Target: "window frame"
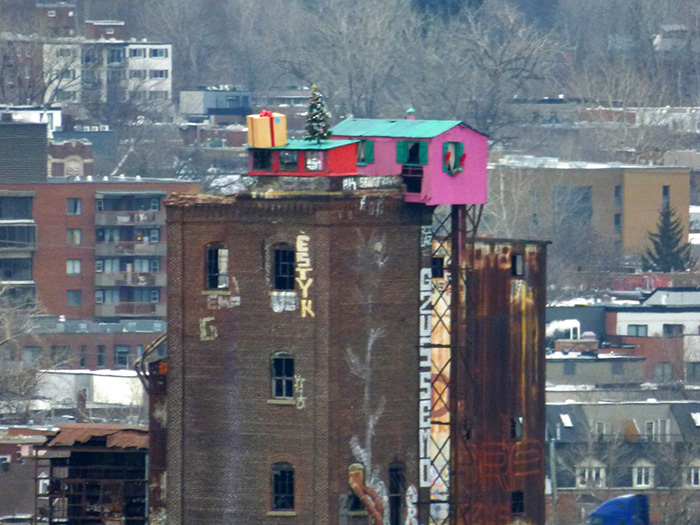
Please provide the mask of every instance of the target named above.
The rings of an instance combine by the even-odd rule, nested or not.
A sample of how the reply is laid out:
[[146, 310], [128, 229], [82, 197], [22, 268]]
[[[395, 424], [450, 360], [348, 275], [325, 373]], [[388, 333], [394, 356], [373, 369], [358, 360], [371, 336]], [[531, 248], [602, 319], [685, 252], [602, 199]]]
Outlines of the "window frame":
[[82, 245], [82, 229], [78, 228], [69, 228], [66, 230], [67, 234], [67, 244], [70, 246], [78, 246]]
[[357, 145], [357, 151], [356, 164], [360, 166], [365, 166], [374, 163], [374, 141], [365, 139], [362, 139]]
[[290, 512], [295, 510], [295, 495], [294, 468], [291, 463], [283, 462], [274, 463], [271, 470], [272, 475], [271, 484], [271, 511], [283, 511]]
[[71, 290], [66, 290], [66, 305], [76, 307], [82, 306], [82, 290], [78, 289], [79, 290]]
[[66, 259], [66, 275], [82, 275], [82, 259]]
[[[648, 337], [648, 324], [628, 324], [627, 327], [627, 336], [636, 337]], [[640, 332], [644, 332], [641, 335]]]
[[[115, 369], [129, 369], [131, 365], [131, 349], [130, 345], [119, 344], [114, 346], [114, 361], [113, 361]], [[126, 356], [126, 363], [124, 364], [121, 357]]]
[[289, 243], [278, 243], [271, 247], [272, 257], [272, 273], [271, 277], [273, 290], [278, 291], [294, 291], [296, 288], [296, 276], [295, 272], [296, 264], [296, 252], [294, 246]]
[[[294, 386], [295, 364], [294, 357], [289, 351], [278, 351], [271, 356], [270, 365], [270, 395], [271, 399], [292, 401], [295, 396]], [[291, 362], [291, 371], [287, 368]], [[277, 367], [279, 362], [282, 367]], [[279, 389], [282, 393], [277, 393]]]
[[66, 203], [66, 207], [67, 215], [82, 215], [82, 198], [72, 198], [68, 197]]
[[216, 241], [205, 245], [205, 255], [204, 260], [205, 266], [204, 285], [206, 290], [215, 290], [224, 291], [229, 290], [230, 284], [230, 275], [229, 271], [230, 263], [230, 251], [225, 243]]
[[654, 487], [654, 467], [645, 464], [632, 465], [632, 482], [633, 488], [645, 489]]

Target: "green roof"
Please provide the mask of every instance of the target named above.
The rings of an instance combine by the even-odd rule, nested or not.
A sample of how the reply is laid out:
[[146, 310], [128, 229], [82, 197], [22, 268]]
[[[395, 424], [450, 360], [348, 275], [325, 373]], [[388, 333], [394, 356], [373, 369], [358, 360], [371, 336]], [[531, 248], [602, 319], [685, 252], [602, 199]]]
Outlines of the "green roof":
[[264, 149], [287, 150], [328, 150], [347, 145], [359, 142], [358, 140], [323, 140], [319, 143], [312, 140], [289, 139], [287, 145], [283, 146], [278, 146], [271, 148], [266, 148]]
[[433, 138], [463, 123], [457, 120], [420, 120], [398, 119], [374, 119], [348, 118], [332, 128], [333, 135], [343, 136], [374, 137], [411, 138]]

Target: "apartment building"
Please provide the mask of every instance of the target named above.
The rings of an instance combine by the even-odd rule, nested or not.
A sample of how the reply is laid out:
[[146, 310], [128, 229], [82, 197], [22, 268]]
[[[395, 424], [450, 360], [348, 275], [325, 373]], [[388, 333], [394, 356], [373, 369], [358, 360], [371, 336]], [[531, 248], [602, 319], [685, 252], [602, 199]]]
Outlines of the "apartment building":
[[35, 297], [45, 312], [71, 319], [118, 319], [122, 318], [161, 319], [166, 317], [165, 294], [165, 257], [166, 253], [165, 216], [162, 200], [171, 192], [196, 192], [200, 188], [197, 183], [178, 181], [120, 177], [113, 178], [50, 178], [42, 183], [30, 184], [0, 185], [0, 208], [3, 220], [0, 226], [0, 284], [10, 284], [16, 289], [24, 289], [29, 297]]
[[[562, 162], [555, 158], [541, 158], [526, 156], [507, 156], [489, 165], [489, 201], [493, 216], [510, 220], [510, 224], [518, 224], [521, 229], [517, 234], [530, 238], [549, 237], [562, 228], [574, 234], [585, 235], [590, 229], [603, 241], [608, 241], [624, 255], [639, 255], [649, 246], [648, 233], [655, 231], [661, 207], [668, 202], [673, 207], [684, 228], [686, 239], [689, 231], [690, 175], [688, 168], [678, 167], [647, 166], [577, 162]], [[497, 228], [496, 221], [487, 221], [484, 226]]]

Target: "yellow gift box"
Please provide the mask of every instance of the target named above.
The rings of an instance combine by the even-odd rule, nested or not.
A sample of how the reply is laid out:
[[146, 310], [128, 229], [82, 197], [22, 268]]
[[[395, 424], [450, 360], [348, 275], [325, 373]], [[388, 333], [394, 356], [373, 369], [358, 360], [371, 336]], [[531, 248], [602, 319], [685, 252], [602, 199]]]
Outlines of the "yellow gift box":
[[287, 145], [287, 132], [286, 115], [279, 113], [274, 113], [267, 111], [263, 111], [258, 115], [247, 115], [248, 139], [248, 146], [254, 148], [266, 148], [283, 146]]

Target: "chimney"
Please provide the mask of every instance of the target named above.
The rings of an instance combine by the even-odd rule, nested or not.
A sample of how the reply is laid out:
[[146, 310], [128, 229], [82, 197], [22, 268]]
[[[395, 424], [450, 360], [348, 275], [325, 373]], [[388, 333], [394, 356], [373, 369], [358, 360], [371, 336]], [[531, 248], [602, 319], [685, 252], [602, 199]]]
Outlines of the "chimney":
[[415, 109], [411, 107], [406, 111], [407, 116], [406, 117], [407, 120], [415, 120]]

